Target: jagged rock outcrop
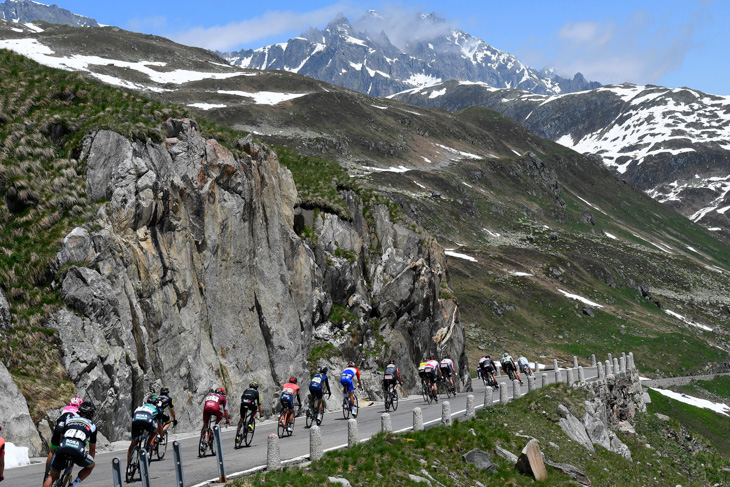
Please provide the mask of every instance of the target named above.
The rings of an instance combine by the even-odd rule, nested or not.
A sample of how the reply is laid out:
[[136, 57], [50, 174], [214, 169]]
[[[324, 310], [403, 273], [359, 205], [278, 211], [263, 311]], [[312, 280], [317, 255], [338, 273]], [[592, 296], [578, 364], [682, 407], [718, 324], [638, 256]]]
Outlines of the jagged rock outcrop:
[[[379, 204], [366, 210], [353, 192], [344, 195], [354, 218], [350, 222], [323, 212], [312, 220], [317, 238], [311, 247], [294, 232], [294, 206], [298, 197], [290, 171], [279, 165], [276, 154], [246, 138], [237, 145], [245, 154], [239, 158], [213, 140], [204, 140], [194, 120], [171, 120], [164, 125], [168, 137], [163, 144], [130, 140], [110, 131], [93, 132], [85, 139], [81, 158], [87, 163], [87, 192], [92, 199], [105, 200], [90, 228], [74, 230], [65, 240], [57, 260], [71, 265], [63, 280], [62, 295], [67, 307], [54, 314], [49, 325], [59, 331], [64, 363], [80, 394], [100, 402], [100, 429], [112, 442], [128, 435], [132, 411], [152, 387], [169, 386], [183, 429], [200, 420], [202, 396], [213, 386], [226, 385], [234, 412], [243, 389], [254, 379], [262, 385], [265, 412], [269, 413], [278, 403], [279, 388], [291, 375], [308, 378], [307, 361], [317, 329], [331, 329], [332, 340], [344, 356], [372, 369], [390, 353], [398, 356], [407, 378], [416, 375], [411, 363], [439, 346], [465, 366], [464, 337], [455, 303], [437, 298], [445, 272], [445, 255], [435, 241], [391, 220], [386, 207]], [[345, 306], [358, 318], [357, 326], [340, 330], [326, 321], [334, 303]]]
[[6, 332], [10, 330], [12, 326], [12, 320], [10, 312], [10, 306], [7, 300], [0, 289], [0, 331]]
[[3, 406], [0, 410], [0, 422], [3, 426], [2, 435], [7, 442], [11, 442], [17, 445], [28, 447], [30, 456], [39, 456], [43, 449], [43, 445], [29, 412], [26, 400], [18, 388], [4, 364], [0, 360], [0, 396]]

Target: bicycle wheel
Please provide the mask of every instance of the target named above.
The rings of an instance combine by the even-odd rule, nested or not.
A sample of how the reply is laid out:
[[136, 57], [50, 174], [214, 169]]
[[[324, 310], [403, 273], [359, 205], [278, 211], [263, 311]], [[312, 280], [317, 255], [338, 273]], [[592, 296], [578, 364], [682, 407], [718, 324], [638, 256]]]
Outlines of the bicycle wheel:
[[206, 453], [208, 442], [208, 435], [210, 430], [207, 427], [201, 434], [199, 444], [199, 457], [204, 457]]
[[396, 411], [398, 407], [398, 399], [399, 401], [398, 395], [398, 391], [395, 389], [391, 389], [390, 398], [391, 408], [392, 406], [393, 411]]
[[312, 404], [310, 404], [306, 412], [306, 416], [305, 423], [306, 428], [311, 428], [311, 427], [315, 420], [315, 415], [314, 408]]
[[386, 412], [390, 411], [391, 401], [390, 387], [388, 386], [383, 389], [384, 394], [384, 407]]
[[138, 460], [139, 462], [139, 445], [133, 451], [130, 458], [130, 461], [127, 466], [126, 473], [126, 482], [128, 483], [132, 482], [134, 478], [139, 465]]
[[277, 429], [277, 434], [279, 438], [281, 438], [285, 435], [286, 427], [286, 413], [283, 409], [279, 417]]
[[447, 394], [447, 398], [451, 398], [453, 394], [452, 391], [450, 383], [451, 382], [445, 381], [445, 386]]
[[162, 460], [166, 454], [166, 450], [168, 441], [168, 434], [166, 430], [162, 437], [157, 442], [155, 446], [155, 452], [158, 460]]
[[347, 395], [343, 398], [342, 408], [343, 414], [344, 419], [349, 419], [350, 413], [349, 401]]
[[235, 438], [234, 443], [234, 449], [239, 449], [241, 446], [241, 444], [244, 440], [245, 430], [246, 426], [245, 422], [245, 418], [241, 418], [238, 424]]
[[245, 445], [248, 446], [250, 445], [254, 436], [255, 430], [255, 419], [253, 416], [253, 412], [249, 412], [248, 420], [245, 426], [244, 441]]
[[208, 441], [208, 445], [211, 452], [211, 455], [214, 456], [216, 455], [215, 444], [215, 440], [214, 435], [212, 429], [209, 429]]
[[430, 401], [430, 394], [428, 388], [428, 387], [425, 382], [422, 382], [422, 396], [425, 402], [429, 403]]
[[287, 436], [289, 437], [292, 436], [294, 428], [294, 425], [295, 423], [293, 418], [292, 421], [287, 424], [286, 435]]

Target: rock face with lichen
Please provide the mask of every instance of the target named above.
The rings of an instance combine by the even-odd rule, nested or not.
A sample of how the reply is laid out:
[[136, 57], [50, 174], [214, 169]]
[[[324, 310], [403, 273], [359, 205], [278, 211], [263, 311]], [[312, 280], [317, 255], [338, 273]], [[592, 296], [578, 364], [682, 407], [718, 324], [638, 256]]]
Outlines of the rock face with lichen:
[[[449, 354], [465, 370], [464, 336], [455, 302], [438, 298], [441, 287], [447, 287], [445, 257], [438, 243], [403, 223], [393, 222], [385, 205], [365, 207], [354, 192], [342, 193], [352, 214], [351, 221], [325, 212], [308, 215], [315, 237], [304, 241], [295, 231], [297, 192], [290, 172], [279, 164], [275, 153], [247, 138], [239, 141], [236, 154], [215, 141], [204, 139], [193, 120], [168, 120], [165, 143], [130, 141], [111, 131], [92, 132], [84, 141], [82, 155], [87, 165], [87, 194], [95, 200], [105, 200], [95, 221], [70, 233], [58, 255], [58, 262], [69, 265], [62, 282], [62, 296], [67, 306], [52, 316], [50, 326], [58, 330], [65, 365], [80, 394], [97, 402], [101, 431], [112, 441], [125, 437], [130, 428], [131, 414], [151, 389], [168, 386], [184, 429], [200, 418], [203, 396], [211, 387], [226, 386], [231, 408], [237, 411], [240, 394], [252, 379], [261, 383], [266, 413], [276, 406], [281, 385], [293, 374], [304, 382], [310, 377], [306, 366], [312, 348], [325, 343], [335, 344], [338, 355], [374, 372], [391, 356], [397, 357], [408, 384], [415, 385], [415, 367], [425, 353]], [[333, 324], [328, 319], [334, 305], [344, 308], [354, 317], [350, 322]]]

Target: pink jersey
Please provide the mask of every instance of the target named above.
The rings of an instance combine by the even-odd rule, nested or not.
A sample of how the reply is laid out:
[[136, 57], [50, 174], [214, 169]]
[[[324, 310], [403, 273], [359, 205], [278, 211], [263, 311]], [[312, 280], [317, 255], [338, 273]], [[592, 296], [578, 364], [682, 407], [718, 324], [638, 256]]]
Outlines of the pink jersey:
[[439, 368], [439, 362], [436, 360], [430, 360], [426, 362], [426, 366], [429, 367], [430, 367], [435, 370]]
[[221, 394], [215, 393], [209, 393], [205, 398], [204, 411], [216, 412], [223, 411], [227, 410], [227, 400], [225, 396]]
[[62, 414], [69, 412], [72, 413], [77, 413], [78, 411], [78, 407], [69, 405], [69, 406], [64, 407], [62, 411]]

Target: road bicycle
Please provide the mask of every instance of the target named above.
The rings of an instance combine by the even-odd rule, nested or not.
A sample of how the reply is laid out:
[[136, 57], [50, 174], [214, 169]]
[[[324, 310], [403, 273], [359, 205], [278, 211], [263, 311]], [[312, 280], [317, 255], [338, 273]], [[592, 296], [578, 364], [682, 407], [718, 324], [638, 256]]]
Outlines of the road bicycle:
[[141, 453], [143, 449], [147, 452], [148, 459], [151, 459], [149, 443], [150, 435], [148, 434], [139, 440], [132, 452], [126, 468], [126, 483], [132, 482], [139, 471], [140, 475], [141, 480], [140, 460], [141, 462]]
[[288, 409], [284, 407], [281, 412], [278, 420], [277, 433], [279, 438], [286, 436], [291, 436], [293, 433], [294, 424], [296, 415], [292, 413], [292, 420], [287, 422], [288, 414]]
[[421, 382], [422, 386], [422, 396], [424, 400], [428, 405], [432, 402], [433, 398], [431, 387], [428, 380], [424, 379], [423, 378]]
[[447, 398], [449, 398], [453, 395], [455, 395], [455, 391], [452, 387], [447, 377], [439, 376], [438, 381], [438, 390], [440, 394], [446, 394]]
[[534, 377], [534, 374], [532, 370], [529, 366], [530, 365], [526, 365], [522, 366], [521, 364], [520, 368], [523, 373], [527, 377]]
[[494, 388], [498, 387], [498, 383], [495, 377], [493, 372], [490, 370], [486, 371], [482, 371], [482, 379], [483, 381], [485, 386], [489, 386]]
[[394, 412], [397, 410], [399, 397], [398, 396], [398, 392], [395, 386], [392, 382], [388, 382], [384, 387], [384, 396], [385, 408], [386, 412], [392, 408]]
[[[316, 422], [317, 426], [321, 425], [322, 420], [323, 416], [319, 416], [316, 404], [318, 399], [314, 399], [310, 393], [308, 399], [308, 407], [306, 413], [306, 427], [309, 428]], [[323, 396], [321, 402], [321, 409], [323, 412], [326, 408], [326, 402]]]
[[503, 367], [503, 369], [507, 374], [509, 378], [510, 381], [514, 381], [515, 379], [519, 380], [520, 384], [522, 384], [522, 382], [521, 378], [517, 375], [516, 371], [510, 366], [506, 366], [508, 367]]
[[72, 473], [73, 469], [74, 463], [71, 459], [67, 459], [65, 466], [57, 480], [53, 482], [52, 487], [65, 487], [70, 486], [73, 481]]
[[249, 446], [253, 438], [255, 430], [255, 411], [253, 410], [247, 409], [244, 417], [239, 420], [235, 441], [235, 449], [241, 448], [241, 445]]
[[158, 461], [160, 461], [165, 457], [168, 441], [168, 432], [165, 430], [161, 438], [159, 435], [157, 440], [152, 451], [156, 456]]
[[199, 457], [203, 457], [206, 455], [206, 451], [210, 448], [211, 455], [215, 456], [215, 444], [213, 431], [212, 426], [217, 419], [215, 416], [211, 416], [205, 426], [201, 433], [200, 440], [198, 446], [198, 451]]
[[350, 406], [349, 395], [346, 390], [343, 394], [342, 410], [344, 419], [349, 419], [351, 414], [353, 418], [357, 418], [359, 411], [359, 406], [358, 399], [356, 391], [353, 391], [353, 400]]

